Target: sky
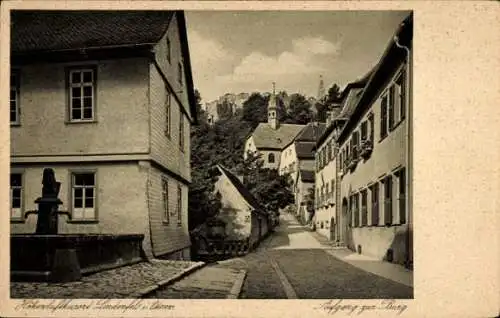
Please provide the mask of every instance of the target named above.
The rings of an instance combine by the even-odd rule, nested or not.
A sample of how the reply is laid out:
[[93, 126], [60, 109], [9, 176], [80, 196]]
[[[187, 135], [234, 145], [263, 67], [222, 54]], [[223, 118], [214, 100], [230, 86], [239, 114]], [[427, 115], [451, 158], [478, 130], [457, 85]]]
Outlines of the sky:
[[194, 84], [199, 91], [204, 102], [211, 101], [227, 93], [272, 92], [272, 83], [276, 81], [276, 90], [316, 97], [318, 93], [320, 74], [323, 78], [326, 91], [335, 83], [342, 87], [348, 83], [364, 76], [377, 63], [402, 20], [410, 13], [405, 11], [221, 11], [186, 11], [186, 19]]

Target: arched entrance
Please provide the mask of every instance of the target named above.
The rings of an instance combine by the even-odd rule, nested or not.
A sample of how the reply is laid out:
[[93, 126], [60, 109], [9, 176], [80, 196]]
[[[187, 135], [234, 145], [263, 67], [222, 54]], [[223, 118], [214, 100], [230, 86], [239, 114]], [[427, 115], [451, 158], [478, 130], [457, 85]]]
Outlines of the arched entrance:
[[347, 246], [349, 245], [349, 224], [351, 219], [348, 204], [347, 198], [343, 198], [342, 203], [342, 215], [340, 231], [341, 231], [340, 235], [341, 241], [342, 242]]

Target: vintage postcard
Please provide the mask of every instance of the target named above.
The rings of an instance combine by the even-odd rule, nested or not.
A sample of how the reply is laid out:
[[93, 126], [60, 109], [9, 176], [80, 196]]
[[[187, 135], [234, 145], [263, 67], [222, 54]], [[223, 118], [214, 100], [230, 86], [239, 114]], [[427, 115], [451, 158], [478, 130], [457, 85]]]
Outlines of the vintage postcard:
[[[300, 317], [357, 316], [441, 316], [493, 317], [499, 315], [498, 282], [498, 241], [490, 238], [498, 233], [491, 202], [481, 201], [496, 196], [494, 182], [498, 146], [492, 136], [481, 148], [477, 128], [496, 121], [485, 109], [498, 95], [498, 59], [499, 39], [498, 4], [489, 2], [436, 4], [417, 2], [321, 2], [27, 1], [4, 1], [1, 8], [2, 116], [2, 174], [3, 247], [2, 252], [2, 316]], [[487, 162], [470, 162], [476, 146], [490, 156]]]

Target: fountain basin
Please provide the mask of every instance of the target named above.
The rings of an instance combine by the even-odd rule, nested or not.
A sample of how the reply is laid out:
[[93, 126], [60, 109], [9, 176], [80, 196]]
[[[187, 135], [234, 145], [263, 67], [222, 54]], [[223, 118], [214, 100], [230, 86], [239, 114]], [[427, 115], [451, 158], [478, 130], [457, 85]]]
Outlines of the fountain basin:
[[142, 249], [143, 234], [123, 234], [119, 235], [109, 234], [63, 234], [51, 235], [29, 234], [11, 234], [11, 281], [37, 281], [58, 282], [78, 280], [84, 275], [131, 264], [144, 260], [144, 255]]

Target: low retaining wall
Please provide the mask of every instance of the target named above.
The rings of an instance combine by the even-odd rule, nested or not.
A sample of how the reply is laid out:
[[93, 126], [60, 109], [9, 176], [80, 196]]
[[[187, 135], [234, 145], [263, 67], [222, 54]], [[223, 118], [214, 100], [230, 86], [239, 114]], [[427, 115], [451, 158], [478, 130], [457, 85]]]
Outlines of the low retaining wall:
[[139, 234], [116, 235], [104, 234], [70, 234], [48, 235], [24, 234], [12, 234], [11, 239], [11, 280], [16, 281], [66, 281], [77, 280], [83, 275], [143, 261], [142, 242], [145, 235]]

